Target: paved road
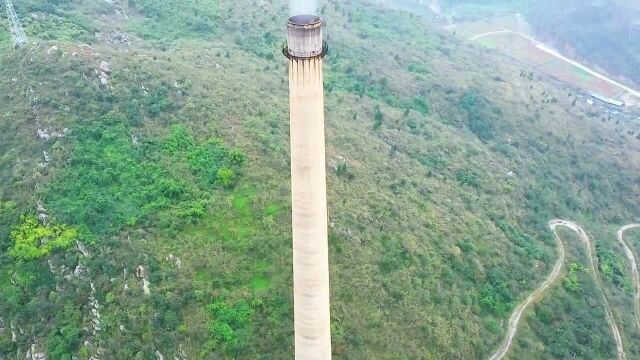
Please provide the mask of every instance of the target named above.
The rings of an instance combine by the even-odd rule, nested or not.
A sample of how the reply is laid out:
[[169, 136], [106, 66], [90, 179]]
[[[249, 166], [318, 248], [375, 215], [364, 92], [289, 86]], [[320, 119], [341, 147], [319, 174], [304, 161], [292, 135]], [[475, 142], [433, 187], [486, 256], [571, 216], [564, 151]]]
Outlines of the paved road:
[[506, 336], [496, 353], [489, 360], [500, 360], [506, 355], [510, 348], [522, 315], [532, 302], [540, 298], [544, 291], [554, 284], [560, 275], [565, 256], [565, 251], [563, 243], [555, 229], [559, 226], [564, 226], [575, 232], [579, 235], [581, 241], [586, 245], [591, 267], [595, 281], [600, 288], [605, 306], [605, 314], [615, 340], [618, 360], [626, 360], [626, 358], [620, 332], [614, 318], [597, 270], [596, 263], [593, 254], [593, 247], [591, 240], [583, 229], [576, 223], [570, 221], [554, 219], [547, 223], [553, 232], [558, 244], [559, 254], [559, 258], [556, 263], [549, 276], [525, 301], [518, 305], [510, 317]]
[[476, 40], [483, 37], [505, 33], [511, 33], [522, 37], [533, 43], [538, 49], [585, 71], [595, 77], [603, 80], [639, 98], [640, 98], [640, 92], [633, 89], [597, 72], [590, 68], [564, 56], [555, 50], [548, 47], [534, 38], [522, 33], [504, 29], [506, 30], [501, 30], [483, 33], [470, 37], [469, 40]]

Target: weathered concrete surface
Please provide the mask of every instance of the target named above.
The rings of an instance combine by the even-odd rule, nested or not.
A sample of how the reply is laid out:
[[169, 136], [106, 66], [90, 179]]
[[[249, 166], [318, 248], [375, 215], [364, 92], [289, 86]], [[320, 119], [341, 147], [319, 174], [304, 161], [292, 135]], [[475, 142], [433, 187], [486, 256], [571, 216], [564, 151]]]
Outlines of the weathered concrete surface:
[[295, 341], [295, 359], [331, 359], [330, 318], [328, 251], [324, 119], [324, 104], [322, 59], [314, 58], [301, 60], [289, 59], [291, 158], [294, 295]]

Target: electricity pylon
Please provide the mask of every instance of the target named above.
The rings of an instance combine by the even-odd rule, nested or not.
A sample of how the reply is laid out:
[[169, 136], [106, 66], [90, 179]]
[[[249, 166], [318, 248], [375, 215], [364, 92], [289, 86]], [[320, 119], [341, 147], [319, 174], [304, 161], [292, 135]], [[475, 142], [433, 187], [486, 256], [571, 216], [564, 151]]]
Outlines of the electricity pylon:
[[13, 6], [12, 0], [6, 0], [5, 3], [6, 11], [10, 26], [10, 30], [13, 41], [14, 48], [19, 48], [27, 44], [27, 38], [23, 28]]

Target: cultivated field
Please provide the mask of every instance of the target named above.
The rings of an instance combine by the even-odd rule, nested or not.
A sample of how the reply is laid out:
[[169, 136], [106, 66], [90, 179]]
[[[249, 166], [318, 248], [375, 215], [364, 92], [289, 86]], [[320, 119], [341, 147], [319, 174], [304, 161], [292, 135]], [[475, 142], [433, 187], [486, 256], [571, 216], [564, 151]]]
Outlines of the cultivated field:
[[468, 38], [482, 46], [498, 50], [506, 55], [531, 66], [560, 81], [585, 90], [585, 92], [602, 94], [607, 97], [624, 100], [629, 105], [635, 104], [633, 97], [625, 96], [626, 93], [638, 93], [616, 82], [556, 53], [534, 39], [525, 34], [516, 31], [506, 30], [497, 30], [477, 34]]

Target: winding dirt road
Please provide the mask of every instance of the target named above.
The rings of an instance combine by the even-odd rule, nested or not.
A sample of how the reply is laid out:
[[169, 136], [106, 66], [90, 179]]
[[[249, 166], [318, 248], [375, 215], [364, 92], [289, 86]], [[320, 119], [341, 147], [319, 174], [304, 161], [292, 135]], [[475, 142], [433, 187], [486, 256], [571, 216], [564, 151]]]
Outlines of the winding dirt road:
[[[593, 255], [593, 245], [591, 240], [583, 229], [576, 223], [570, 221], [554, 219], [548, 223], [550, 229], [553, 231], [558, 244], [559, 253], [559, 257], [554, 267], [549, 276], [525, 301], [518, 305], [510, 317], [506, 336], [496, 353], [489, 360], [499, 360], [503, 358], [510, 348], [522, 315], [532, 302], [540, 298], [543, 292], [551, 286], [558, 278], [561, 272], [565, 257], [565, 251], [563, 243], [555, 229], [559, 226], [563, 226], [575, 232], [579, 235], [581, 241], [586, 245], [592, 273], [597, 285], [601, 290], [602, 295], [605, 306], [605, 314], [615, 340], [618, 360], [625, 360], [626, 358], [620, 332], [614, 318], [597, 270], [596, 261]], [[633, 226], [636, 224], [621, 228], [622, 233], [619, 231], [619, 239], [623, 238], [621, 234], [626, 230], [633, 227], [640, 227], [640, 224]]]
[[[559, 276], [561, 272], [565, 257], [565, 251], [564, 246], [556, 233], [555, 235], [557, 240], [559, 257], [554, 266], [548, 278], [523, 302], [516, 307], [509, 320], [507, 333], [500, 347], [495, 354], [489, 360], [498, 360], [502, 359], [511, 347], [512, 341], [515, 336], [520, 319], [523, 313], [532, 302], [540, 297], [544, 291], [552, 285]], [[553, 226], [550, 221], [549, 225], [555, 234], [555, 223]]]
[[639, 228], [640, 224], [629, 224], [619, 229], [617, 233], [617, 238], [625, 250], [625, 254], [631, 266], [632, 277], [634, 285], [635, 291], [634, 301], [636, 324], [640, 330], [640, 278], [636, 261], [634, 254], [630, 247], [625, 243], [623, 236], [625, 231], [635, 228]]

